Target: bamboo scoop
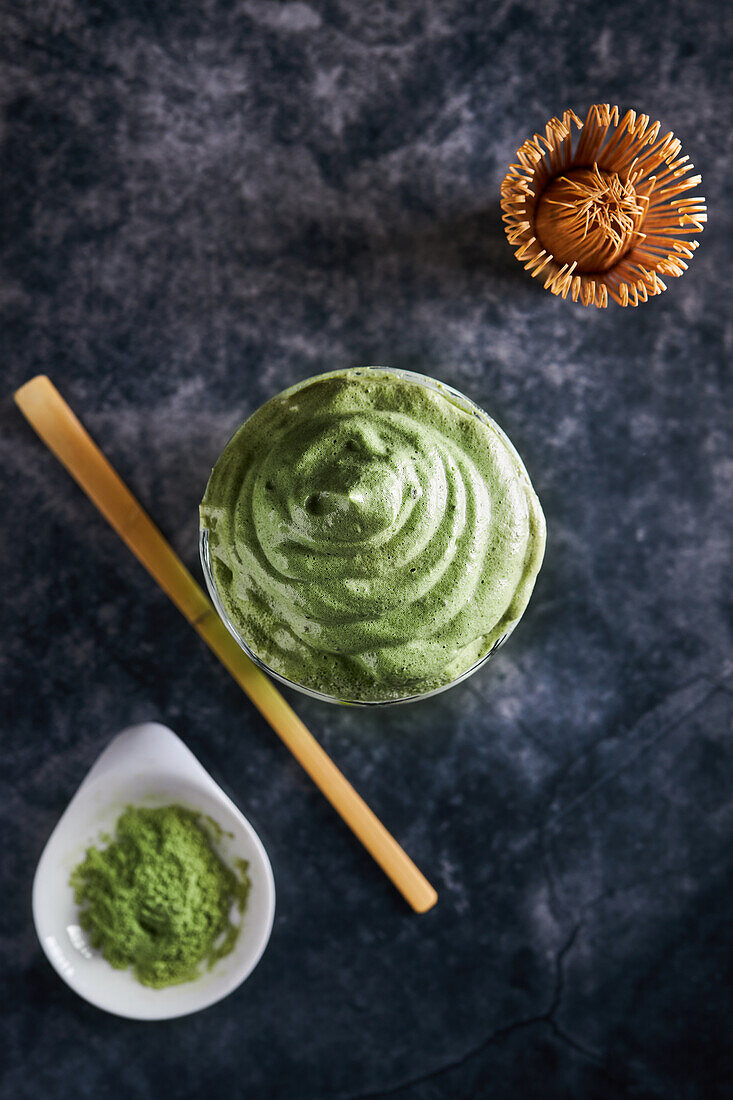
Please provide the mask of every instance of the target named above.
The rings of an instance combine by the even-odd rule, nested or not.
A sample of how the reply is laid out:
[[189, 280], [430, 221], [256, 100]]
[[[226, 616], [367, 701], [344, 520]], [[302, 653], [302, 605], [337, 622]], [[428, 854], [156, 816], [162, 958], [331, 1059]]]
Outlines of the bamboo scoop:
[[49, 379], [41, 374], [23, 385], [14, 395], [16, 403], [31, 425], [231, 674], [318, 787], [415, 911], [425, 912], [437, 902], [437, 892], [361, 798], [264, 673], [255, 666], [230, 635], [207, 597], [106, 459]]

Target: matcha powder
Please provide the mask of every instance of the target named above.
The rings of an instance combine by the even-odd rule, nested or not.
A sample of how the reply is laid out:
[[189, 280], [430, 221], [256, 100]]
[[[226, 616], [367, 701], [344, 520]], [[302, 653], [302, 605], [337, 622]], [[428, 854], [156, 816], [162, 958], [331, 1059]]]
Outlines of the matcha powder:
[[73, 872], [70, 880], [80, 912], [80, 923], [91, 943], [117, 969], [132, 967], [136, 978], [146, 986], [160, 988], [198, 978], [201, 964], [210, 966], [233, 949], [240, 928], [229, 919], [233, 903], [243, 913], [249, 889], [246, 864], [240, 860], [236, 874], [217, 856], [199, 815], [179, 805], [154, 808], [130, 807], [119, 817], [114, 837], [105, 849], [89, 848], [83, 861]]

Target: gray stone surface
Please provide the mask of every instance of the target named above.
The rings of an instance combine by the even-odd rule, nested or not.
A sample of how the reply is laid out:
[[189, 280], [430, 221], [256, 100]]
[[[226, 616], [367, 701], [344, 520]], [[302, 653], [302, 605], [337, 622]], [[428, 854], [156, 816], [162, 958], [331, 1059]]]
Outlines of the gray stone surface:
[[[714, 0], [635, 3], [281, 2], [274, 0], [5, 0], [2, 6], [2, 306], [4, 314], [0, 451], [3, 487], [0, 818], [3, 1098], [234, 1097], [281, 1100], [604, 1098], [711, 1100], [731, 1096], [733, 783], [730, 620], [731, 385], [730, 378], [730, 14]], [[13, 409], [10, 391], [36, 372], [49, 373], [191, 568], [197, 571], [196, 508], [209, 468], [234, 425], [273, 392], [315, 371], [370, 361], [423, 370], [461, 388], [503, 424], [525, 459], [546, 509], [550, 532], [546, 563], [525, 621], [496, 659], [470, 681], [431, 702], [376, 713], [333, 708], [297, 697], [294, 706], [439, 889], [439, 906], [422, 918], [411, 914], [235, 686]], [[82, 1003], [53, 973], [34, 938], [29, 905], [33, 869], [49, 832], [92, 761], [114, 731], [145, 718], [171, 724], [255, 822], [273, 859], [279, 902], [271, 946], [252, 978], [230, 998], [199, 1016], [155, 1026], [123, 1022]], [[703, 175], [712, 217], [688, 275], [639, 310], [586, 311], [552, 297], [522, 273], [503, 237], [496, 199], [502, 174], [522, 140], [567, 105], [583, 113], [594, 100], [638, 107], [676, 132]]]

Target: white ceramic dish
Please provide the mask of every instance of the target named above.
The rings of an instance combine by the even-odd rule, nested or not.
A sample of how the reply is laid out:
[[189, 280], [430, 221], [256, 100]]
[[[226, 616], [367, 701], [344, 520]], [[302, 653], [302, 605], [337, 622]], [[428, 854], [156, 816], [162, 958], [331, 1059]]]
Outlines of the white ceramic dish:
[[[237, 988], [253, 970], [269, 941], [275, 910], [274, 882], [269, 859], [254, 829], [177, 736], [163, 725], [151, 723], [128, 729], [115, 737], [95, 762], [55, 828], [40, 858], [33, 884], [33, 915], [38, 937], [51, 964], [72, 989], [95, 1006], [120, 1016], [143, 1020], [167, 1019], [192, 1013], [213, 1004]], [[251, 890], [234, 950], [192, 982], [154, 990], [140, 984], [128, 970], [114, 970], [99, 953], [90, 948], [80, 923], [68, 877], [90, 844], [97, 843], [101, 833], [112, 832], [122, 810], [131, 803], [152, 806], [178, 803], [212, 817], [226, 833], [215, 845], [225, 862], [240, 858], [248, 861]], [[232, 920], [240, 920], [239, 914], [233, 911]]]

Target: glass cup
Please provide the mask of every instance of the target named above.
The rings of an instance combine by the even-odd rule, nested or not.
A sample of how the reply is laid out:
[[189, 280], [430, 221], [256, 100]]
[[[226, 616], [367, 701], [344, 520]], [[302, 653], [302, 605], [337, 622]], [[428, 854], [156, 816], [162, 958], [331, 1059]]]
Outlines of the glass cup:
[[[322, 692], [287, 678], [269, 666], [257, 655], [243, 638], [227, 613], [217, 589], [211, 563], [208, 530], [201, 525], [199, 536], [199, 550], [205, 582], [212, 601], [223, 622], [239, 645], [254, 663], [275, 680], [306, 695], [325, 702], [362, 707], [383, 707], [413, 702], [429, 698], [443, 692], [467, 679], [486, 663], [511, 634], [519, 620], [515, 620], [503, 635], [496, 640], [490, 650], [471, 666], [449, 682], [424, 692], [409, 696], [371, 700], [357, 700], [344, 698]], [[436, 391], [466, 412], [491, 426], [500, 436], [512, 453], [517, 454], [513, 445], [499, 425], [478, 406], [459, 391], [444, 383], [420, 373], [400, 369], [380, 366], [368, 366], [350, 369], [355, 374], [378, 371], [426, 388]], [[314, 380], [312, 376], [281, 392], [278, 397], [291, 396]], [[331, 373], [342, 375], [342, 370]]]

